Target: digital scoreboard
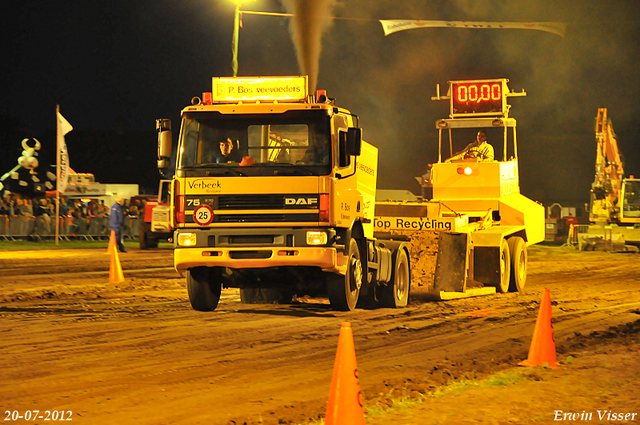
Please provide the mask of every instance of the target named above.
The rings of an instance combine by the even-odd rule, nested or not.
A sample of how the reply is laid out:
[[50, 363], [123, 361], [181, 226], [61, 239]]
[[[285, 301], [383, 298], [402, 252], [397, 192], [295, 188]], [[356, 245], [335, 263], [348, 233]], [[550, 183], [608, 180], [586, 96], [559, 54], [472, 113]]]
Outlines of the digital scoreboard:
[[507, 85], [508, 79], [495, 79], [491, 80], [482, 80], [450, 81], [451, 117], [488, 116], [503, 116], [507, 112], [506, 98], [508, 94], [508, 90]]

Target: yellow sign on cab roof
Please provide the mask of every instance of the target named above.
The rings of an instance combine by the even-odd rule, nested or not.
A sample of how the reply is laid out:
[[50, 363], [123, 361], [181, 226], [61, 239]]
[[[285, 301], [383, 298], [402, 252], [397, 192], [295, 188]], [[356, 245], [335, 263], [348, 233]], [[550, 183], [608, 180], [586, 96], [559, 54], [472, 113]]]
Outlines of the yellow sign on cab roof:
[[213, 82], [212, 99], [214, 103], [222, 103], [244, 101], [301, 101], [306, 99], [307, 95], [307, 76], [294, 76], [292, 77], [262, 77], [240, 78], [214, 77]]

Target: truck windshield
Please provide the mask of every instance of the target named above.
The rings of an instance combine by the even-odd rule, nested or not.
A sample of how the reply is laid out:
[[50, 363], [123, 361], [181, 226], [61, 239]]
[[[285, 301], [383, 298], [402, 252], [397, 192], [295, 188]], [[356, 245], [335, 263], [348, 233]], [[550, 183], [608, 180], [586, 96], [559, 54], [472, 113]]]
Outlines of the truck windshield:
[[228, 174], [251, 175], [297, 174], [320, 175], [329, 173], [332, 163], [332, 153], [330, 135], [330, 119], [325, 111], [291, 111], [283, 114], [263, 115], [231, 115], [214, 112], [200, 112], [184, 113], [179, 148], [178, 168], [183, 170], [207, 168], [209, 175], [223, 175]]

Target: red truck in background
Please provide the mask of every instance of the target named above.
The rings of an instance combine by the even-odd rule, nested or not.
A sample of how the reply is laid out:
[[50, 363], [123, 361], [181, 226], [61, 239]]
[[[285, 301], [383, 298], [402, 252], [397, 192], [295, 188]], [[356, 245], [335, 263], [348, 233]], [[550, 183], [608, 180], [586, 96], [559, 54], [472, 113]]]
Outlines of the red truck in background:
[[173, 231], [170, 222], [170, 200], [169, 196], [171, 180], [161, 180], [159, 186], [158, 195], [132, 197], [131, 202], [137, 201], [145, 205], [139, 232], [139, 245], [141, 249], [145, 249], [156, 248], [160, 239], [166, 239], [171, 240]]

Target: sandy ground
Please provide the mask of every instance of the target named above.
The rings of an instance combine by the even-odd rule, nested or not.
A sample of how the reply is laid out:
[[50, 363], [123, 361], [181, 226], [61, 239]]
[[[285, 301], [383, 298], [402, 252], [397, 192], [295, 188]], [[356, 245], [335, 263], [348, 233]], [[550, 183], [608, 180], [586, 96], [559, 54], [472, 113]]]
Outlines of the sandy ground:
[[[61, 412], [78, 424], [297, 424], [324, 417], [341, 322], [351, 322], [368, 424], [491, 424], [558, 423], [558, 415], [573, 414], [571, 423], [640, 423], [640, 396], [637, 390], [640, 374], [640, 256], [580, 251], [558, 247], [538, 246], [529, 249], [529, 276], [525, 292], [441, 302], [415, 298], [405, 310], [382, 309], [333, 312], [325, 299], [302, 299], [291, 305], [241, 305], [237, 290], [227, 289], [216, 312], [202, 313], [191, 310], [183, 280], [172, 269], [171, 249], [143, 251], [131, 249], [120, 257], [126, 280], [122, 285], [108, 282], [109, 257], [105, 249], [0, 252], [0, 405], [5, 423], [50, 423], [44, 419], [12, 421], [12, 412]], [[551, 293], [556, 349], [562, 369], [521, 368], [516, 363], [526, 359], [542, 294], [546, 287]], [[483, 379], [499, 372], [521, 373], [521, 381], [506, 385], [486, 385], [441, 395], [444, 384]], [[371, 409], [392, 405], [403, 396], [424, 401], [413, 408], [395, 408], [382, 416]]]

